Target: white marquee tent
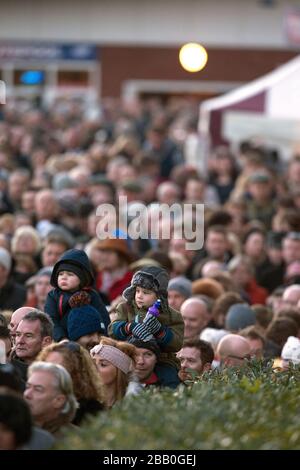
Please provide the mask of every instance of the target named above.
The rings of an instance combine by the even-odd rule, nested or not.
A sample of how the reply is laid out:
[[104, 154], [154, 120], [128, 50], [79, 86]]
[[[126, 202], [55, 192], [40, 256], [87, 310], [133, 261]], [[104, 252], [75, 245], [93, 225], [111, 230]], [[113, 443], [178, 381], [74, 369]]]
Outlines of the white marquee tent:
[[209, 139], [211, 147], [227, 141], [238, 141], [254, 137], [260, 137], [268, 140], [279, 147], [285, 147], [300, 141], [300, 55], [280, 67], [270, 73], [222, 96], [204, 101], [200, 107], [199, 132], [203, 139]]

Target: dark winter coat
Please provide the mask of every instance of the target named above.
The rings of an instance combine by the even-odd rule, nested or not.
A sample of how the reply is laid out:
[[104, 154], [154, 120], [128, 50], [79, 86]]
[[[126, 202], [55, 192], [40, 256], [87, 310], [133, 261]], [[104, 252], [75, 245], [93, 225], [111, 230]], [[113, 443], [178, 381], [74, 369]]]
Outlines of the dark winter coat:
[[68, 315], [71, 309], [69, 302], [70, 297], [76, 292], [63, 291], [57, 287], [57, 278], [60, 265], [70, 265], [70, 271], [72, 271], [72, 266], [74, 266], [77, 273], [78, 269], [83, 273], [83, 279], [86, 280], [85, 284], [80, 290], [85, 290], [90, 294], [91, 300], [90, 304], [99, 312], [101, 318], [101, 322], [106, 326], [102, 333], [106, 334], [107, 328], [110, 320], [106, 309], [97, 291], [92, 288], [94, 280], [93, 271], [87, 255], [81, 250], [72, 249], [65, 252], [54, 266], [51, 278], [51, 284], [56, 288], [51, 291], [48, 294], [45, 306], [45, 312], [52, 318], [54, 325], [54, 331], [53, 336], [55, 341], [57, 342], [64, 338], [68, 338], [67, 325]]
[[[57, 288], [49, 292], [47, 298], [45, 306], [45, 311], [51, 318], [54, 324], [53, 339], [57, 342], [64, 338], [68, 338], [67, 326], [68, 322], [68, 316], [71, 310], [71, 306], [69, 304], [69, 299], [75, 292], [67, 292]], [[107, 328], [110, 321], [106, 308], [101, 299], [97, 291], [93, 289], [87, 289], [87, 292], [91, 295], [91, 300], [90, 304], [100, 313], [101, 321], [105, 326], [105, 328], [102, 332], [105, 336], [107, 333]]]
[[[159, 362], [169, 364], [174, 367], [179, 368], [179, 362], [175, 354], [177, 352], [181, 349], [183, 341], [184, 323], [180, 313], [168, 306], [169, 307], [162, 311], [158, 318], [163, 328], [162, 334], [155, 338], [161, 350], [161, 354], [159, 358]], [[126, 341], [130, 339], [132, 329], [137, 323], [142, 322], [147, 313], [147, 309], [138, 309], [134, 301], [132, 306], [127, 301], [118, 305], [117, 310], [117, 319], [109, 325], [109, 335], [119, 340]]]
[[11, 310], [13, 311], [23, 306], [26, 300], [26, 288], [21, 285], [16, 283], [10, 278], [5, 285], [0, 289], [0, 310]]

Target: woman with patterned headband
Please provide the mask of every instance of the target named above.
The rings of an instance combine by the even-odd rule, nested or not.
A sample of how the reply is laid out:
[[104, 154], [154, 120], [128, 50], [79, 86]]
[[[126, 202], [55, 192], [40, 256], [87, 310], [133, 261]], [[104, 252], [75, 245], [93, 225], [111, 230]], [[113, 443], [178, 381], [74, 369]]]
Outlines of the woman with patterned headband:
[[107, 408], [111, 408], [116, 402], [124, 398], [128, 391], [129, 386], [133, 377], [133, 370], [135, 351], [135, 347], [132, 345], [125, 342], [121, 342], [108, 338], [102, 338], [101, 342], [90, 351], [91, 355], [95, 362], [103, 388], [104, 402]]

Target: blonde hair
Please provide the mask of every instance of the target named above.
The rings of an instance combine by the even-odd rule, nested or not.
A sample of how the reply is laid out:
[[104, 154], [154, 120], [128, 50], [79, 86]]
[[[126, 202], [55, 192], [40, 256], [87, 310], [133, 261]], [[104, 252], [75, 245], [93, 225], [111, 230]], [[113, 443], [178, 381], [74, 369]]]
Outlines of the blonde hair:
[[39, 234], [36, 229], [30, 226], [20, 226], [15, 232], [11, 242], [11, 248], [12, 254], [18, 254], [18, 244], [21, 238], [24, 237], [31, 237], [34, 243], [35, 247], [33, 255], [37, 255], [38, 254], [41, 248], [41, 242]]
[[[132, 375], [130, 371], [127, 375], [118, 368], [116, 368], [117, 372], [116, 379], [114, 385], [114, 403], [123, 399], [126, 393], [127, 388]], [[136, 350], [135, 346], [125, 342], [117, 341], [111, 338], [103, 337], [101, 340], [100, 344], [105, 345], [112, 346], [118, 349], [130, 357], [134, 361]], [[105, 385], [103, 385], [104, 399], [105, 405], [108, 406], [107, 399], [107, 393]]]

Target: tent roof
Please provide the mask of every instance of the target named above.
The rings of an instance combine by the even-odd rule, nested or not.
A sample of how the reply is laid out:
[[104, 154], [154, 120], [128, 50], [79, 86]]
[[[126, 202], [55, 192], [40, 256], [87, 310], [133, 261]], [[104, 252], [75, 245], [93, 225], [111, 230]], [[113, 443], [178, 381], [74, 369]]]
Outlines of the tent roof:
[[247, 99], [255, 95], [265, 91], [282, 81], [286, 79], [297, 71], [299, 71], [299, 84], [300, 82], [300, 55], [299, 55], [287, 63], [279, 67], [273, 71], [247, 84], [240, 87], [239, 88], [219, 97], [206, 100], [200, 105], [200, 113], [207, 112], [226, 107]]

